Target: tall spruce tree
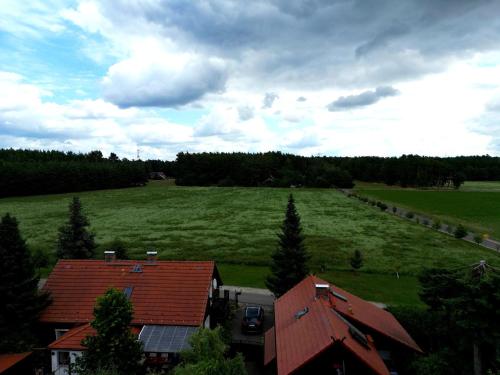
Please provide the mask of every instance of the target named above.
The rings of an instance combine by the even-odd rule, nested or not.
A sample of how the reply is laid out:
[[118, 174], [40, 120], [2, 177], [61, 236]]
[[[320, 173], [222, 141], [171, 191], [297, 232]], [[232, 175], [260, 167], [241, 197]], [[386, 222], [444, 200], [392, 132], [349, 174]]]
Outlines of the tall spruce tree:
[[94, 234], [88, 231], [89, 221], [83, 213], [80, 199], [74, 196], [69, 206], [69, 218], [67, 223], [63, 226], [59, 228], [59, 232], [57, 246], [57, 254], [58, 258], [67, 259], [87, 259], [93, 257], [96, 246], [94, 239]]
[[266, 281], [266, 286], [278, 297], [282, 295], [306, 277], [309, 273], [309, 269], [307, 263], [310, 258], [304, 246], [304, 238], [301, 227], [299, 214], [297, 212], [292, 194], [290, 194], [286, 211], [286, 215], [281, 228], [281, 233], [278, 234], [279, 241], [278, 246], [272, 255], [271, 272]]
[[461, 346], [469, 353], [467, 364], [473, 363], [472, 368], [464, 368], [464, 373], [471, 373], [478, 375], [485, 373], [487, 369], [498, 369], [498, 350], [500, 343], [500, 327], [498, 323], [500, 319], [500, 270], [490, 266], [482, 261], [466, 271], [462, 269], [452, 271], [444, 269], [435, 269], [425, 270], [419, 277], [422, 288], [420, 295], [421, 299], [427, 304], [432, 312], [441, 314], [443, 323], [457, 328], [450, 330], [449, 334], [455, 334], [452, 351]]
[[140, 362], [142, 358], [142, 345], [130, 330], [130, 325], [133, 318], [133, 306], [124, 293], [115, 289], [108, 289], [104, 295], [98, 298], [94, 311], [94, 319], [90, 324], [96, 331], [96, 336], [87, 336], [81, 343], [87, 348], [82, 357], [78, 358], [76, 366], [78, 374], [89, 375], [104, 370], [114, 371], [117, 375], [142, 374], [142, 367]]
[[28, 351], [35, 342], [33, 334], [35, 325], [41, 311], [47, 306], [49, 299], [47, 294], [39, 293], [38, 288], [39, 277], [35, 273], [34, 265], [29, 251], [24, 240], [20, 234], [17, 220], [8, 214], [1, 218], [0, 227], [0, 347], [0, 352]]

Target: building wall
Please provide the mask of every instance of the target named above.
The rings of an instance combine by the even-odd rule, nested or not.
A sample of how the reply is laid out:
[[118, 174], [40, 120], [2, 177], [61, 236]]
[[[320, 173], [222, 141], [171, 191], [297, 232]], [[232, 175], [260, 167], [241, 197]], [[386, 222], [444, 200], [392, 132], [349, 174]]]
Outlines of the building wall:
[[[66, 352], [69, 353], [70, 364], [75, 366], [76, 359], [82, 355], [81, 351], [56, 350], [52, 350], [51, 353], [52, 373], [55, 375], [68, 375], [70, 374], [68, 365], [59, 365], [59, 359], [60, 353]], [[71, 373], [71, 375], [75, 375], [74, 369]]]

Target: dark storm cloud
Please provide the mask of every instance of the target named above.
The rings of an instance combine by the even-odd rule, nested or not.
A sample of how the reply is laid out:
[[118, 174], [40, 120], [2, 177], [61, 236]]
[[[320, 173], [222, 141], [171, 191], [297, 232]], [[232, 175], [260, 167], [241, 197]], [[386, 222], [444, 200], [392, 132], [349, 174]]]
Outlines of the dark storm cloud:
[[329, 111], [339, 111], [348, 110], [353, 108], [362, 107], [368, 106], [374, 104], [383, 98], [398, 95], [399, 91], [389, 86], [378, 87], [372, 91], [365, 91], [358, 95], [342, 96], [327, 106]]

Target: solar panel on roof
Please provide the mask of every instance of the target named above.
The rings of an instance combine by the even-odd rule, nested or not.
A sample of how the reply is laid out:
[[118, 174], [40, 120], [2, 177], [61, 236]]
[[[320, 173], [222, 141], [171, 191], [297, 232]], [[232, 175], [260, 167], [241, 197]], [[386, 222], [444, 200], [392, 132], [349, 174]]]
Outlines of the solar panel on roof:
[[190, 348], [189, 339], [193, 333], [197, 331], [199, 327], [185, 326], [167, 326], [145, 325], [142, 330], [139, 336], [139, 340], [143, 342], [144, 348], [144, 352], [165, 353], [177, 353]]

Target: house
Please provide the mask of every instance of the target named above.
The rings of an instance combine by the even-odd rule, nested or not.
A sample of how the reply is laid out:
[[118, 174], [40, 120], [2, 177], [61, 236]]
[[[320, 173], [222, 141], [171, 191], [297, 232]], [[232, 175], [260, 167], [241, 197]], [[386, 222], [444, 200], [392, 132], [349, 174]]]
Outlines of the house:
[[81, 340], [87, 336], [96, 333], [89, 324], [93, 319], [93, 311], [97, 297], [103, 295], [108, 288], [115, 288], [124, 292], [133, 304], [135, 314], [130, 328], [143, 343], [147, 363], [154, 365], [171, 364], [176, 362], [180, 351], [189, 347], [188, 339], [200, 327], [210, 327], [212, 298], [218, 291], [221, 281], [216, 265], [211, 261], [160, 261], [156, 259], [156, 252], [148, 252], [148, 259], [143, 261], [131, 260], [116, 260], [113, 252], [105, 252], [105, 260], [59, 260], [42, 289], [51, 293], [52, 303], [43, 311], [40, 320], [45, 329], [48, 347], [51, 351], [52, 371], [57, 375], [67, 374], [69, 367], [83, 351]]
[[365, 374], [384, 375], [395, 374], [392, 363], [401, 353], [410, 351], [421, 352], [419, 347], [391, 313], [314, 276], [309, 276], [275, 301], [275, 326], [265, 333], [264, 356], [264, 365], [275, 367], [278, 375], [295, 374]]

